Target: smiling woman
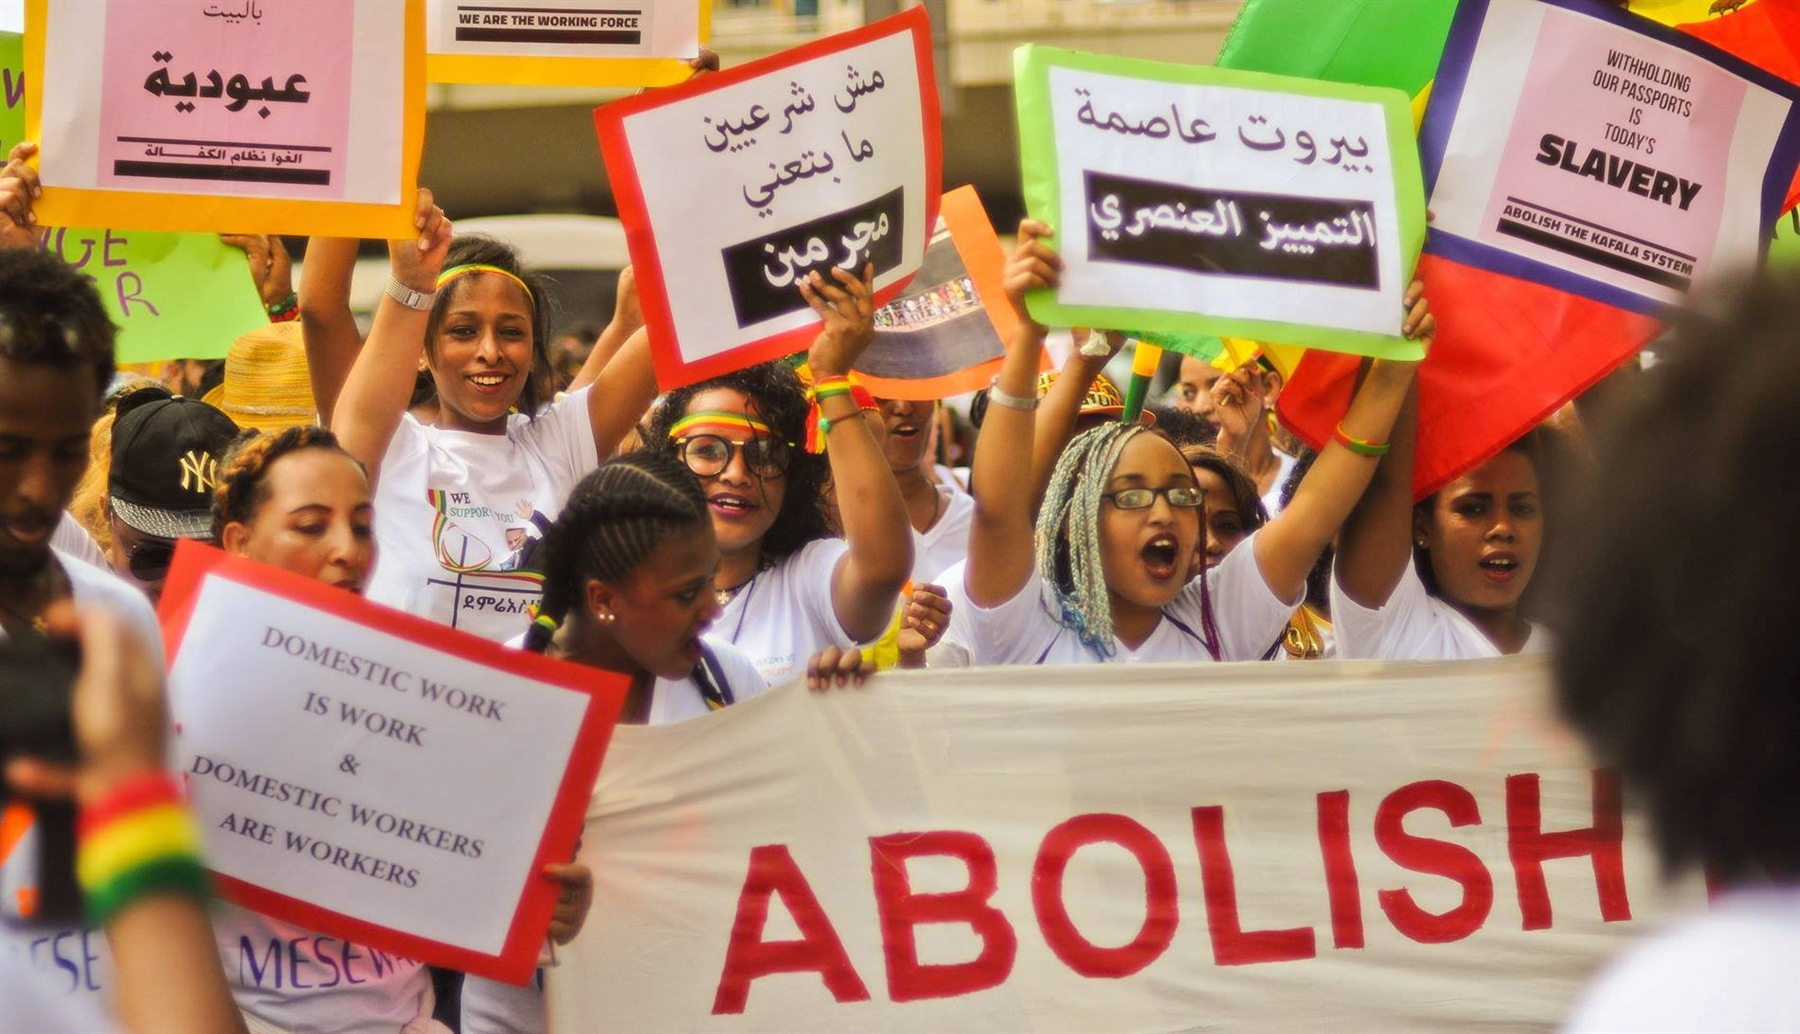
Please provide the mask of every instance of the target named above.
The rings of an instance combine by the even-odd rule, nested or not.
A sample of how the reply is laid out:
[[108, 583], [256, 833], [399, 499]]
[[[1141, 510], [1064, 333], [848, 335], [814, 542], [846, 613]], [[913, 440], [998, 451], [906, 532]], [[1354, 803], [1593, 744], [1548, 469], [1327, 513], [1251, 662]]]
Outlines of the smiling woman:
[[[367, 584], [369, 598], [501, 642], [524, 631], [544, 580], [532, 559], [535, 546], [579, 479], [613, 451], [647, 406], [654, 391], [646, 338], [637, 333], [614, 354], [596, 349], [592, 364], [603, 366], [586, 386], [551, 402], [544, 397], [550, 305], [549, 282], [527, 271], [510, 245], [478, 235], [451, 240], [450, 224], [422, 191], [417, 211], [418, 238], [389, 242], [391, 280], [360, 353], [346, 310], [341, 312], [354, 252], [333, 241], [315, 241], [310, 248], [302, 305], [315, 394], [346, 450], [366, 466], [377, 497], [375, 531], [382, 555]], [[408, 411], [415, 379], [428, 373], [435, 398]], [[346, 371], [343, 355], [355, 355]]]

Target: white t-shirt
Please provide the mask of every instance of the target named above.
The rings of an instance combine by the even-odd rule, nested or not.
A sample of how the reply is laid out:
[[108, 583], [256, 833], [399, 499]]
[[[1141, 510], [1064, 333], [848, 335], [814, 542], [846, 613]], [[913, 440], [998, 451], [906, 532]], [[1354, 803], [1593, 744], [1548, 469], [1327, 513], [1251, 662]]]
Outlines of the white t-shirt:
[[1611, 1032], [1789, 1032], [1800, 1030], [1800, 886], [1734, 890], [1715, 900], [1710, 909], [1634, 946], [1595, 980], [1562, 1028], [1571, 1034]]
[[967, 494], [968, 490], [970, 471], [970, 467], [949, 467], [942, 464], [934, 464], [934, 469], [940, 484], [957, 492]]
[[[1338, 657], [1344, 659], [1393, 659], [1448, 660], [1501, 657], [1501, 650], [1471, 621], [1446, 602], [1428, 593], [1413, 564], [1409, 562], [1385, 606], [1375, 611], [1353, 602], [1344, 592], [1334, 575], [1331, 584], [1331, 612]], [[1535, 623], [1521, 653], [1530, 654], [1549, 651], [1549, 635]]]
[[[543, 1006], [543, 969], [538, 969], [529, 983], [521, 987], [470, 975], [465, 978], [460, 1001], [460, 1034], [533, 1034], [547, 1029]], [[710, 713], [700, 688], [691, 676], [678, 679], [656, 679], [647, 724], [661, 725], [703, 717]], [[703, 637], [717, 660], [734, 702], [746, 700], [767, 691], [768, 686], [748, 658], [731, 644], [709, 635]]]
[[[1146, 662], [1213, 661], [1204, 641], [1201, 588], [1206, 586], [1219, 636], [1220, 661], [1260, 661], [1280, 636], [1303, 594], [1290, 601], [1280, 600], [1266, 584], [1254, 558], [1254, 533], [1203, 576], [1190, 582], [1163, 611], [1163, 619], [1135, 651], [1116, 639], [1112, 663]], [[1099, 663], [1102, 659], [1059, 620], [1060, 608], [1050, 589], [1034, 569], [1027, 583], [1012, 599], [992, 608], [969, 607], [974, 665]]]
[[1297, 458], [1277, 450], [1273, 450], [1279, 465], [1277, 474], [1269, 491], [1260, 497], [1267, 516], [1272, 519], [1282, 510], [1281, 501], [1282, 490], [1297, 462]]
[[726, 604], [711, 626], [710, 636], [730, 642], [743, 652], [770, 685], [778, 685], [803, 668], [813, 654], [831, 644], [844, 648], [858, 645], [838, 621], [832, 601], [832, 576], [839, 560], [849, 551], [842, 539], [829, 538], [812, 541], [771, 568], [763, 569]]
[[529, 624], [526, 608], [541, 596], [541, 574], [516, 570], [527, 542], [542, 535], [537, 521], [547, 523], [559, 514], [575, 484], [598, 464], [588, 407], [588, 389], [580, 390], [541, 410], [533, 421], [515, 413], [503, 435], [444, 430], [423, 424], [409, 413], [403, 416], [381, 464], [375, 498], [375, 532], [380, 553], [366, 592], [367, 598], [496, 641], [505, 641]]
[[6, 950], [11, 946], [0, 941], [0, 1004], [0, 1034], [95, 1034], [116, 1029], [94, 999], [58, 995], [22, 955]]
[[51, 538], [52, 548], [102, 569], [110, 569], [108, 558], [90, 533], [66, 510], [61, 516]]
[[926, 652], [926, 666], [933, 669], [967, 667], [973, 664], [973, 632], [970, 615], [972, 607], [966, 591], [965, 578], [967, 558], [942, 571], [939, 577], [951, 605], [951, 612], [944, 632], [937, 643]]
[[213, 926], [226, 979], [252, 1030], [271, 1029], [302, 1034], [317, 1032], [395, 1034], [417, 1018], [430, 1018], [435, 1000], [430, 971], [421, 963], [278, 921], [250, 910], [222, 903], [214, 907]]
[[[0, 956], [18, 961], [37, 975], [39, 997], [65, 1003], [70, 1016], [109, 1010], [107, 989], [112, 977], [110, 953], [103, 933], [74, 924], [63, 926], [29, 922], [29, 913], [36, 898], [40, 843], [38, 830], [26, 806], [12, 801], [0, 815], [0, 830], [19, 836], [0, 836]], [[160, 671], [164, 666], [162, 643], [154, 612], [142, 593], [107, 570], [84, 562], [53, 548], [52, 554], [68, 576], [76, 607], [105, 606], [112, 610], [141, 639], [143, 647]], [[9, 997], [0, 994], [0, 1003], [9, 1003]]]
[[943, 512], [933, 526], [923, 533], [913, 529], [914, 561], [911, 577], [914, 584], [937, 583], [945, 570], [963, 561], [967, 556], [969, 534], [974, 511], [973, 497], [964, 492], [939, 492], [947, 497]]

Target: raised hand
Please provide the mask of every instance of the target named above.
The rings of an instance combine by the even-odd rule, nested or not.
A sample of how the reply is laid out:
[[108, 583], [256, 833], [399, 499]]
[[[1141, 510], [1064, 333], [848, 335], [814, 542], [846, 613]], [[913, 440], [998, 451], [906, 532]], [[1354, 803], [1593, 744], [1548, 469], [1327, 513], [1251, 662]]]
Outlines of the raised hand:
[[1038, 289], [1054, 289], [1059, 287], [1063, 262], [1053, 248], [1043, 240], [1055, 234], [1051, 227], [1039, 221], [1027, 219], [1021, 221], [1018, 231], [1018, 245], [1006, 264], [1003, 274], [1006, 295], [1023, 325], [1036, 328], [1040, 335], [1047, 332], [1047, 328], [1033, 320], [1027, 310], [1025, 299], [1027, 292]]
[[830, 281], [816, 271], [800, 281], [800, 292], [809, 305], [825, 323], [809, 352], [809, 361], [815, 381], [847, 374], [873, 339], [873, 263], [868, 263], [859, 278], [840, 268], [832, 266]]
[[453, 226], [441, 208], [436, 205], [431, 190], [420, 187], [415, 207], [414, 225], [419, 237], [389, 241], [391, 275], [403, 285], [421, 293], [433, 293], [436, 288], [436, 278], [442, 270], [452, 236]]

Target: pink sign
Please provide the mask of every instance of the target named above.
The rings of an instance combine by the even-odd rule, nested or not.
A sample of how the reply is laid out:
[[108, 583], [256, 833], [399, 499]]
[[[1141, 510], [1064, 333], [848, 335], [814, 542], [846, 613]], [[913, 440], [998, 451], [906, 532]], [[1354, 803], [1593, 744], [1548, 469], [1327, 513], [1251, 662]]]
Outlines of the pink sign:
[[1506, 250], [1544, 250], [1606, 267], [1613, 275], [1683, 291], [1705, 277], [1726, 206], [1725, 187], [1732, 140], [1746, 96], [1746, 82], [1693, 53], [1555, 7], [1545, 8], [1539, 34], [1478, 239]]
[[317, 200], [345, 198], [345, 146], [349, 137], [354, 10], [352, 0], [138, 0], [107, 4], [104, 68], [99, 121], [98, 185], [106, 188], [185, 193], [229, 183], [231, 194]]

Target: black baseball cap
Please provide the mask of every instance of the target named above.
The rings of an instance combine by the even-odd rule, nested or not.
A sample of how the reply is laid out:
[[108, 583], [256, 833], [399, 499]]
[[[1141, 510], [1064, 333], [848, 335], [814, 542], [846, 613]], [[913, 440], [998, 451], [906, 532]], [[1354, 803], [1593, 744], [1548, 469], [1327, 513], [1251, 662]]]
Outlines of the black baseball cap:
[[219, 460], [238, 433], [238, 426], [222, 411], [202, 401], [151, 389], [132, 393], [120, 402], [112, 439], [108, 493], [113, 515], [136, 531], [159, 538], [211, 540], [211, 507]]

